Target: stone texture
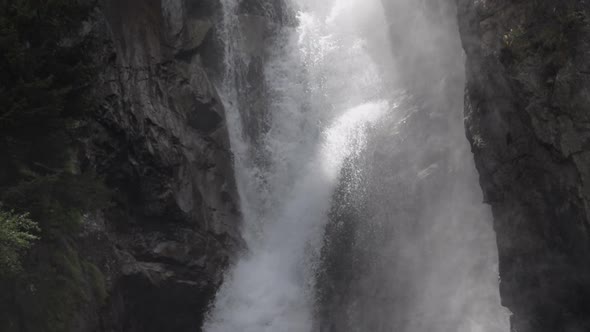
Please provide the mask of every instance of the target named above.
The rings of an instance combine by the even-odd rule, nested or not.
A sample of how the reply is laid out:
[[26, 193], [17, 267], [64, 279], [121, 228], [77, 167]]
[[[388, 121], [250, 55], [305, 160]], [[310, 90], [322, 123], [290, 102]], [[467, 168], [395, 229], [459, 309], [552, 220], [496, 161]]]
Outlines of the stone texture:
[[214, 31], [220, 19], [220, 4], [216, 1], [156, 0], [109, 0], [102, 2], [95, 13], [92, 28], [102, 44], [96, 55], [96, 61], [101, 64], [101, 74], [96, 83], [96, 98], [101, 108], [89, 126], [91, 133], [84, 143], [81, 159], [84, 167], [94, 169], [116, 193], [112, 208], [87, 218], [80, 239], [81, 254], [96, 264], [106, 276], [109, 294], [107, 304], [101, 308], [82, 308], [79, 321], [85, 324], [72, 327], [76, 331], [199, 331], [203, 316], [222, 279], [222, 273], [234, 253], [242, 244], [239, 232], [239, 210], [224, 110], [213, 83], [216, 67], [205, 67], [203, 58], [219, 44]]
[[583, 1], [516, 1], [498, 0], [490, 1], [458, 0], [460, 30], [467, 59], [467, 80], [465, 107], [465, 122], [486, 200], [493, 208], [500, 260], [501, 292], [503, 303], [513, 312], [512, 329], [519, 332], [568, 331], [588, 331], [590, 327], [590, 313], [589, 225], [588, 148], [590, 96], [590, 77], [587, 73], [590, 33], [588, 24], [589, 4]]

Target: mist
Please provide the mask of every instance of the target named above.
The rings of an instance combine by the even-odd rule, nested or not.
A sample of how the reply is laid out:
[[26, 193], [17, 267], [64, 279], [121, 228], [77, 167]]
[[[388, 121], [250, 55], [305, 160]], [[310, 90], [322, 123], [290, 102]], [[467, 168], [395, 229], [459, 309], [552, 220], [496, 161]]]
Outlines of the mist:
[[[220, 88], [226, 109], [244, 222], [242, 233], [247, 247], [227, 273], [204, 327], [205, 331], [387, 331], [418, 332], [429, 331], [484, 332], [508, 331], [508, 312], [501, 306], [498, 291], [497, 251], [490, 209], [484, 202], [463, 125], [464, 58], [457, 28], [453, 1], [371, 0], [332, 0], [326, 1], [294, 0], [283, 5], [284, 16], [293, 18], [293, 24], [268, 23], [240, 13], [238, 0], [224, 0], [225, 75]], [[261, 47], [263, 63], [255, 63], [251, 42]], [[268, 10], [267, 17], [277, 17], [277, 12]]]
[[[405, 91], [403, 120], [393, 119], [375, 130], [362, 158], [350, 161], [348, 167], [363, 172], [344, 172], [338, 193], [334, 199], [323, 258], [322, 281], [319, 287], [323, 329], [333, 331], [508, 331], [508, 313], [501, 306], [498, 291], [498, 259], [490, 209], [484, 203], [469, 145], [464, 135], [463, 114], [464, 59], [456, 23], [454, 3], [450, 1], [413, 1], [395, 0], [381, 3], [389, 28], [390, 51], [372, 36], [367, 39], [372, 55], [391, 70], [391, 87]], [[368, 31], [376, 30], [375, 19], [359, 23]]]

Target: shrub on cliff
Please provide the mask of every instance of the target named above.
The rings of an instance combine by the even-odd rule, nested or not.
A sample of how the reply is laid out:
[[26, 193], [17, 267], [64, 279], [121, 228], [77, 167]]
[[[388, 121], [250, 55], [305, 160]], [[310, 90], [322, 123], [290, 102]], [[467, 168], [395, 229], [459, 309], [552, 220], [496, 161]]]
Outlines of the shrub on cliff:
[[91, 39], [80, 35], [77, 30], [89, 10], [76, 1], [58, 0], [37, 1], [31, 0], [0, 1], [0, 154], [4, 162], [0, 165], [0, 186], [14, 185], [21, 181], [57, 173], [67, 168], [74, 157], [76, 135], [75, 131], [90, 107], [87, 89], [93, 75], [93, 68], [89, 59]]
[[93, 80], [96, 71], [90, 58], [94, 39], [82, 32], [83, 21], [88, 17], [91, 7], [76, 0], [12, 0], [0, 2], [0, 155], [3, 161], [0, 165], [0, 198], [7, 207], [22, 212], [29, 212], [43, 230], [56, 227], [60, 219], [69, 224], [70, 217], [99, 206], [91, 203], [105, 201], [95, 199], [104, 193], [104, 187], [87, 172], [78, 166], [78, 144], [84, 130], [85, 119], [93, 107], [89, 82]]
[[35, 234], [39, 231], [37, 224], [31, 220], [27, 214], [17, 214], [11, 211], [0, 210], [0, 276], [6, 276], [13, 275], [21, 271], [22, 267], [21, 261], [23, 256], [26, 252], [38, 238]]
[[[96, 79], [97, 71], [92, 60], [95, 40], [85, 27], [90, 14], [92, 1], [78, 0], [0, 0], [0, 200], [4, 205], [4, 212], [0, 216], [0, 269], [5, 265], [7, 271], [23, 269], [17, 278], [0, 276], [0, 331], [66, 331], [77, 310], [93, 297], [105, 298], [105, 286], [100, 270], [77, 254], [76, 234], [83, 215], [104, 206], [110, 200], [107, 189], [91, 170], [80, 166], [79, 157], [87, 122], [96, 104], [92, 97], [92, 84]], [[31, 254], [24, 255], [28, 248]]]

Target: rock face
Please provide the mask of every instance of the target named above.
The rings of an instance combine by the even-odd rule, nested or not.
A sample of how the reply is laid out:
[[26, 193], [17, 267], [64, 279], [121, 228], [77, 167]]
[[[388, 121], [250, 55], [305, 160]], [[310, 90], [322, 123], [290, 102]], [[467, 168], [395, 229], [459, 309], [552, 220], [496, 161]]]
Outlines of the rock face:
[[[115, 192], [115, 203], [107, 211], [87, 218], [81, 240], [81, 253], [101, 269], [107, 280], [108, 302], [102, 309], [90, 308], [80, 314], [71, 330], [78, 331], [199, 331], [207, 307], [219, 284], [232, 253], [240, 246], [238, 201], [233, 177], [232, 160], [223, 106], [212, 83], [220, 58], [214, 53], [221, 48], [214, 32], [222, 10], [218, 1], [161, 0], [109, 0], [101, 3], [91, 28], [102, 42], [102, 48], [96, 55], [101, 71], [96, 98], [101, 105], [99, 113], [90, 124], [91, 135], [85, 142], [81, 159], [86, 168], [94, 168]], [[205, 58], [212, 65], [206, 69]]]
[[503, 302], [513, 313], [512, 330], [522, 332], [565, 331], [590, 331], [590, 267], [589, 263], [590, 180], [590, 83], [588, 55], [590, 51], [589, 4], [584, 1], [516, 1], [500, 0], [488, 1], [458, 0], [460, 29], [467, 60], [467, 83], [465, 103], [465, 121], [486, 201], [492, 205], [500, 259], [501, 293]]

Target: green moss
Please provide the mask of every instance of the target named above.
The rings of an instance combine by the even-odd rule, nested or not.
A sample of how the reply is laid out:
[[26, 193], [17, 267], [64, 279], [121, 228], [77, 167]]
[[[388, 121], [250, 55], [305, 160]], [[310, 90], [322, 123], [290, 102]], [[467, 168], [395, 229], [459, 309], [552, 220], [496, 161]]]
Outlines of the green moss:
[[55, 233], [59, 234], [63, 232], [67, 234], [77, 231], [82, 216], [85, 211], [93, 211], [106, 206], [110, 200], [110, 191], [103, 185], [101, 180], [95, 177], [92, 173], [76, 174], [63, 173], [61, 174], [36, 178], [30, 181], [24, 181], [0, 194], [4, 201], [11, 206], [21, 210], [27, 210], [31, 212], [31, 216], [38, 222], [44, 232], [50, 237]]
[[99, 303], [99, 304], [103, 305], [105, 303], [108, 296], [106, 281], [104, 276], [101, 270], [95, 265], [89, 262], [84, 262], [84, 267], [87, 275], [95, 297]]
[[502, 40], [505, 49], [510, 51], [511, 55], [516, 59], [520, 59], [524, 58], [531, 47], [531, 39], [527, 38], [527, 34], [525, 30], [522, 26], [515, 27], [517, 28], [512, 28], [504, 35]]
[[75, 313], [77, 307], [86, 300], [83, 284], [84, 279], [78, 255], [74, 250], [67, 247], [47, 247], [53, 251], [47, 261], [32, 272], [27, 284], [32, 285], [28, 294], [20, 294], [19, 299], [27, 301], [20, 304], [20, 309], [31, 319], [27, 322], [29, 330], [52, 331], [67, 331], [69, 322]]
[[523, 27], [519, 26], [515, 28], [511, 28], [505, 35], [504, 33], [503, 40], [504, 46], [508, 48], [514, 48], [521, 47], [525, 45], [526, 45], [525, 31]]
[[[42, 263], [33, 270], [30, 275], [19, 283], [20, 290], [15, 296], [19, 315], [27, 317], [25, 330], [32, 331], [62, 332], [69, 330], [72, 320], [83, 308], [94, 305], [99, 306], [105, 303], [107, 296], [106, 283], [102, 272], [93, 264], [81, 258], [73, 246], [63, 242], [58, 245], [53, 245], [43, 249], [49, 252], [48, 257], [42, 259]], [[4, 328], [4, 324], [0, 322], [0, 331]]]
[[[92, 57], [97, 41], [93, 36], [80, 33], [83, 22], [87, 19], [96, 2], [79, 0], [49, 0], [45, 1], [16, 0], [0, 2], [0, 68], [0, 122], [0, 200], [8, 210], [14, 210], [16, 215], [28, 214], [40, 227], [40, 238], [24, 261], [22, 276], [0, 279], [0, 331], [68, 331], [73, 317], [85, 307], [106, 300], [106, 286], [103, 275], [98, 268], [80, 257], [75, 240], [83, 214], [104, 208], [110, 199], [110, 194], [100, 179], [90, 170], [81, 168], [79, 162], [80, 141], [86, 137], [85, 126], [96, 107], [91, 88], [97, 73]], [[6, 251], [0, 245], [0, 255], [7, 258]]]

